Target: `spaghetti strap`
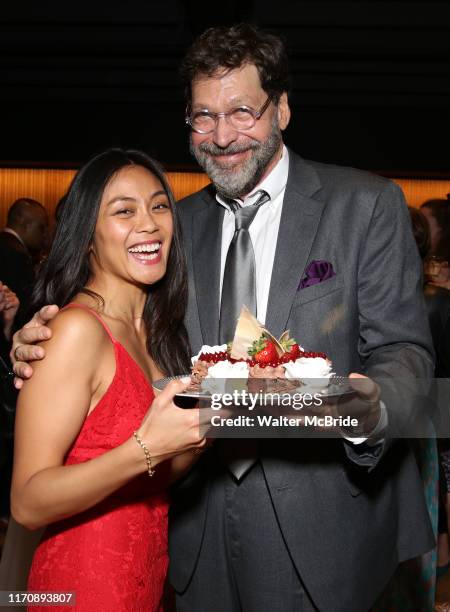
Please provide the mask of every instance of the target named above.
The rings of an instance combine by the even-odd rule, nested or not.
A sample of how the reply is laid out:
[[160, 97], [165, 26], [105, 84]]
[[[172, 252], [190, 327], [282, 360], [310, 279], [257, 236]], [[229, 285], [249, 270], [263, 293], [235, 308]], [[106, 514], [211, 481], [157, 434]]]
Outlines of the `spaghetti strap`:
[[74, 307], [81, 308], [91, 313], [101, 324], [110, 338], [115, 345], [117, 341], [113, 335], [109, 328], [97, 312], [85, 305], [79, 303], [71, 302], [62, 308], [61, 311], [62, 311], [68, 308]]

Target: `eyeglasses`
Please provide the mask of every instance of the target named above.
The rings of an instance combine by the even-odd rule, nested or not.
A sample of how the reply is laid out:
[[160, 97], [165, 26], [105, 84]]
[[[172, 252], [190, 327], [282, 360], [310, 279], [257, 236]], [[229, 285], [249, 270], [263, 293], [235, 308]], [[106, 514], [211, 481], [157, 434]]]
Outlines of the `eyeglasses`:
[[185, 123], [189, 125], [193, 131], [202, 134], [207, 134], [211, 133], [216, 129], [219, 117], [224, 117], [231, 126], [238, 131], [243, 131], [251, 129], [264, 113], [273, 99], [269, 95], [262, 107], [257, 111], [251, 108], [244, 106], [237, 107], [227, 112], [214, 113], [207, 110], [202, 110], [186, 115], [185, 119]]

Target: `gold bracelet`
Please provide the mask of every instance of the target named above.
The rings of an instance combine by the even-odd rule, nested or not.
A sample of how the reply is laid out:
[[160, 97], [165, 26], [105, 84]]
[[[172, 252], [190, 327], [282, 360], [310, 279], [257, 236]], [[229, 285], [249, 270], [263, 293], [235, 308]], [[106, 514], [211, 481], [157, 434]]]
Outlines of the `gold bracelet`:
[[133, 434], [136, 441], [140, 446], [143, 449], [147, 466], [147, 469], [149, 477], [151, 477], [155, 474], [155, 470], [153, 469], [150, 452], [147, 446], [146, 445], [139, 436], [136, 430], [135, 432], [134, 430]]

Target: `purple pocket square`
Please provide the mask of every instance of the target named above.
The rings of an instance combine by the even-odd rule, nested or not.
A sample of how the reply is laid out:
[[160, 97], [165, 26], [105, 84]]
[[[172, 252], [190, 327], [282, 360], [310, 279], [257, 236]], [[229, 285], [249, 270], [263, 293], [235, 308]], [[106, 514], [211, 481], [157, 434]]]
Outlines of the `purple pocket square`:
[[305, 277], [301, 279], [298, 290], [320, 283], [333, 277], [336, 275], [330, 262], [323, 260], [315, 260], [309, 264], [305, 271]]

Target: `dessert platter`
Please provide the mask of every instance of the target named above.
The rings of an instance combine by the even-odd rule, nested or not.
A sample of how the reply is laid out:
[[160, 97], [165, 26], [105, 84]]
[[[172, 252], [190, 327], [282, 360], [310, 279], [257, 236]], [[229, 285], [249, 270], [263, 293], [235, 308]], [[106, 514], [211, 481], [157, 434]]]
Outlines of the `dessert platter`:
[[[289, 331], [285, 331], [278, 340], [256, 320], [244, 305], [240, 314], [233, 340], [227, 344], [212, 346], [203, 346], [197, 355], [191, 358], [192, 366], [190, 375], [191, 385], [180, 395], [195, 399], [210, 398], [213, 393], [223, 393], [231, 387], [264, 394], [283, 393], [318, 393], [326, 399], [354, 393], [346, 378], [334, 376], [330, 359], [322, 352], [307, 351], [289, 335]], [[155, 390], [160, 391], [173, 379], [189, 376], [187, 373], [178, 376], [161, 379], [153, 383]]]

